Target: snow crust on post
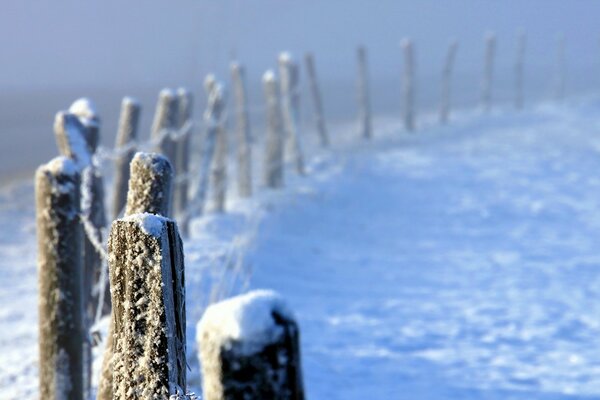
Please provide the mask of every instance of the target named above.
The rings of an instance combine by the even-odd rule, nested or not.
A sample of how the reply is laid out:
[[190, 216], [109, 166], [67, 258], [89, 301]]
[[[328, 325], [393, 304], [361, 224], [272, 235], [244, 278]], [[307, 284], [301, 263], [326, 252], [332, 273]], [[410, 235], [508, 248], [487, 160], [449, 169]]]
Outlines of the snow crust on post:
[[482, 106], [484, 111], [487, 112], [491, 111], [492, 101], [493, 72], [496, 41], [496, 37], [494, 33], [490, 32], [485, 35], [485, 44], [484, 67], [482, 85]]
[[91, 155], [86, 142], [85, 136], [85, 128], [82, 124], [77, 116], [71, 113], [65, 111], [61, 111], [56, 114], [54, 122], [54, 130], [58, 148], [61, 154], [73, 160], [78, 166], [78, 168], [82, 169], [91, 165]]
[[177, 172], [175, 183], [174, 196], [174, 213], [178, 220], [181, 231], [184, 236], [188, 234], [188, 227], [187, 220], [184, 215], [188, 206], [189, 194], [189, 170], [190, 150], [192, 130], [193, 125], [192, 120], [193, 96], [191, 92], [185, 88], [180, 88], [177, 90], [178, 104], [178, 122], [177, 129], [181, 132], [176, 144], [176, 162], [175, 169]]
[[85, 128], [85, 138], [90, 154], [95, 153], [99, 144], [100, 138], [99, 129], [100, 131], [100, 119], [94, 102], [88, 98], [81, 98], [72, 103], [68, 111], [76, 116]]
[[365, 47], [359, 46], [357, 49], [358, 73], [357, 83], [358, 95], [359, 132], [360, 136], [366, 139], [372, 138], [372, 125], [371, 108], [369, 92], [369, 86], [367, 64], [367, 56]]
[[252, 194], [252, 161], [251, 140], [250, 123], [248, 113], [247, 98], [245, 80], [245, 70], [243, 66], [237, 62], [233, 62], [230, 67], [233, 85], [233, 90], [235, 103], [237, 155], [237, 181], [238, 193], [240, 197], [250, 197]]
[[323, 110], [322, 100], [317, 77], [313, 53], [305, 53], [305, 62], [307, 74], [309, 81], [310, 90], [312, 95], [315, 115], [316, 126], [320, 141], [321, 146], [326, 147], [329, 145], [329, 138], [327, 132]]
[[456, 53], [458, 49], [458, 41], [452, 41], [449, 45], [442, 73], [441, 99], [440, 106], [440, 123], [446, 124], [448, 121], [450, 111], [451, 95], [451, 84], [452, 74]]
[[160, 91], [151, 131], [151, 139], [156, 142], [156, 151], [166, 156], [173, 165], [176, 163], [175, 142], [172, 137], [172, 135], [176, 128], [177, 122], [177, 98], [176, 93], [172, 90], [166, 88]]
[[283, 131], [277, 81], [273, 71], [269, 70], [263, 76], [263, 81], [266, 104], [266, 114], [267, 118], [264, 154], [263, 177], [265, 186], [272, 188], [282, 187], [284, 178], [283, 171]]
[[302, 150], [298, 131], [300, 98], [299, 97], [299, 71], [298, 66], [292, 58], [291, 54], [287, 52], [280, 53], [278, 61], [279, 66], [282, 107], [282, 113], [286, 134], [285, 145], [287, 157], [293, 164], [298, 174], [304, 175], [304, 158]]
[[137, 133], [141, 109], [141, 105], [136, 99], [129, 97], [125, 97], [122, 101], [121, 110], [115, 146], [117, 157], [115, 161], [115, 169], [114, 188], [112, 208], [112, 220], [117, 219], [124, 211], [127, 198], [127, 187], [129, 179], [130, 163], [135, 153], [135, 143], [137, 139]]
[[258, 290], [208, 306], [197, 326], [197, 338], [202, 369], [204, 400], [237, 399], [304, 399], [300, 359], [298, 327], [292, 314], [281, 297], [273, 291], [265, 290]]
[[159, 154], [138, 152], [133, 158], [130, 165], [130, 174], [129, 187], [125, 215], [129, 215], [141, 213], [149, 213], [166, 216], [170, 215], [171, 193], [173, 170], [170, 161], [164, 156]]
[[40, 399], [70, 400], [85, 399], [85, 373], [83, 348], [85, 333], [85, 325], [83, 312], [82, 261], [82, 233], [79, 221], [80, 195], [79, 169], [75, 162], [65, 157], [59, 157], [37, 169], [35, 181], [37, 213], [39, 305], [39, 359]]
[[402, 40], [401, 45], [404, 55], [403, 93], [404, 101], [404, 123], [406, 131], [414, 131], [415, 127], [415, 88], [414, 67], [415, 63], [414, 58], [414, 49], [413, 42], [408, 38]]

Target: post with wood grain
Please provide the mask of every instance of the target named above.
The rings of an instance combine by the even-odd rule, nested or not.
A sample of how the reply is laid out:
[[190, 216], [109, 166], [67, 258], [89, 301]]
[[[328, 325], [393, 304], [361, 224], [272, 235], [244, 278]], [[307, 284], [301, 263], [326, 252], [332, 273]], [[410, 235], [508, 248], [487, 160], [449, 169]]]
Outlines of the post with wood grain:
[[155, 151], [164, 155], [175, 165], [176, 151], [176, 145], [173, 136], [176, 130], [178, 109], [176, 93], [170, 89], [162, 89], [159, 95], [151, 131], [151, 139], [154, 143], [155, 147]]
[[177, 171], [174, 187], [174, 214], [178, 221], [181, 232], [183, 236], [188, 236], [188, 220], [185, 216], [189, 201], [189, 189], [190, 173], [189, 169], [190, 159], [191, 142], [193, 130], [192, 112], [193, 106], [193, 96], [191, 92], [184, 88], [178, 88], [177, 93], [178, 115], [177, 128], [179, 132], [178, 138], [176, 144], [175, 170]]

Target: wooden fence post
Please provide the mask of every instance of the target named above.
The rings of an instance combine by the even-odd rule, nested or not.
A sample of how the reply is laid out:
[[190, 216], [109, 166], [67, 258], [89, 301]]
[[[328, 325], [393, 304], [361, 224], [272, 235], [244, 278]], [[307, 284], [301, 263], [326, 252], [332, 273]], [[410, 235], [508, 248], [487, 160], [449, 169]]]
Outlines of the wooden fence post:
[[281, 111], [279, 99], [278, 84], [274, 72], [270, 70], [263, 75], [263, 81], [266, 104], [266, 113], [267, 119], [265, 141], [263, 175], [264, 185], [270, 188], [278, 188], [283, 186], [284, 175], [283, 174], [283, 132]]
[[231, 400], [235, 399], [258, 400], [264, 399], [283, 400], [303, 400], [304, 396], [299, 343], [299, 328], [293, 316], [279, 295], [271, 291], [259, 290], [229, 299], [209, 306], [198, 324], [197, 337], [202, 368], [204, 400]]
[[[213, 210], [217, 212], [223, 212], [225, 208], [227, 189], [227, 182], [228, 178], [227, 174], [228, 138], [227, 128], [223, 119], [224, 110], [226, 102], [223, 99], [222, 105], [221, 117], [217, 122], [216, 140], [214, 150], [214, 158], [210, 167], [210, 180], [212, 184], [212, 198]], [[211, 91], [218, 90], [219, 83], [209, 81], [205, 87]], [[222, 85], [221, 87], [221, 96], [223, 96]]]
[[94, 104], [89, 98], [81, 98], [72, 103], [68, 111], [76, 116], [85, 128], [84, 133], [89, 153], [93, 155], [96, 151], [100, 141], [100, 119]]
[[188, 206], [189, 194], [189, 165], [191, 141], [193, 126], [192, 116], [193, 102], [193, 96], [191, 92], [183, 87], [177, 90], [178, 102], [178, 125], [177, 127], [180, 131], [180, 135], [176, 145], [176, 160], [177, 164], [175, 168], [177, 175], [175, 182], [174, 204], [175, 202], [174, 213], [178, 219], [180, 230], [183, 236], [188, 236], [188, 227], [187, 220], [184, 215]]
[[171, 135], [175, 131], [177, 124], [177, 95], [170, 89], [163, 89], [159, 94], [159, 98], [157, 104], [151, 131], [151, 139], [156, 142], [156, 147], [155, 151], [165, 155], [174, 166], [176, 162], [175, 142]]
[[484, 111], [488, 113], [491, 109], [492, 103], [493, 73], [495, 50], [496, 46], [496, 39], [495, 34], [490, 32], [485, 35], [485, 54], [482, 87], [482, 106]]
[[440, 114], [440, 123], [445, 125], [448, 121], [450, 111], [451, 93], [451, 84], [452, 72], [455, 58], [458, 47], [458, 41], [452, 41], [449, 45], [442, 73], [442, 86], [441, 91]]
[[316, 70], [314, 61], [314, 57], [312, 53], [305, 53], [305, 63], [309, 85], [312, 96], [315, 115], [316, 126], [320, 141], [321, 147], [327, 147], [329, 144], [329, 138], [327, 132], [323, 110], [322, 100], [316, 73]]
[[412, 41], [408, 38], [403, 40], [401, 44], [404, 55], [403, 93], [404, 101], [404, 121], [405, 129], [410, 132], [415, 131], [415, 85], [414, 70], [415, 66], [414, 57], [414, 46]]
[[286, 132], [285, 148], [287, 156], [294, 165], [297, 173], [301, 175], [305, 174], [304, 167], [304, 158], [301, 146], [298, 129], [299, 117], [299, 73], [298, 67], [289, 53], [285, 52], [280, 54], [278, 59], [279, 65], [283, 120]]
[[517, 46], [515, 66], [515, 108], [520, 111], [523, 107], [523, 83], [524, 63], [524, 59], [526, 47], [526, 36], [523, 31], [519, 31], [517, 35]]
[[239, 196], [244, 198], [252, 196], [252, 159], [251, 140], [250, 123], [248, 115], [248, 111], [245, 78], [245, 70], [241, 64], [235, 62], [231, 64], [231, 71], [236, 111], [237, 149], [237, 183]]
[[38, 242], [39, 322], [40, 398], [54, 400], [82, 400], [86, 399], [84, 355], [84, 346], [86, 331], [83, 312], [82, 241], [82, 231], [79, 219], [80, 203], [80, 182], [79, 169], [74, 162], [65, 157], [59, 157], [37, 169], [35, 186], [36, 196], [36, 213]]
[[357, 85], [358, 89], [358, 102], [359, 126], [360, 136], [366, 139], [370, 139], [372, 136], [372, 125], [371, 108], [369, 92], [369, 85], [367, 65], [367, 57], [366, 48], [360, 45], [357, 49], [358, 73]]

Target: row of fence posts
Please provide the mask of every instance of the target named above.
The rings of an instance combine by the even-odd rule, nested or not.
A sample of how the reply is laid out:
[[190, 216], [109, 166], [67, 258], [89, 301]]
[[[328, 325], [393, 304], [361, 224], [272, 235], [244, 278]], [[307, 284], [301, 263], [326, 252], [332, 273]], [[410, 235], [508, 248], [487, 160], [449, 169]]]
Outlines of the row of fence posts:
[[[38, 235], [40, 396], [45, 399], [86, 399], [91, 387], [92, 325], [103, 316], [110, 315], [110, 324], [97, 396], [99, 400], [149, 398], [191, 398], [186, 389], [185, 282], [183, 250], [180, 235], [188, 236], [190, 219], [204, 213], [209, 193], [215, 211], [224, 212], [226, 198], [228, 141], [225, 123], [226, 101], [223, 86], [212, 74], [203, 82], [208, 104], [203, 117], [205, 133], [198, 170], [193, 173], [190, 155], [194, 126], [192, 117], [193, 99], [191, 91], [166, 89], [160, 92], [148, 144], [140, 144], [138, 134], [142, 106], [134, 98], [123, 98], [114, 152], [100, 148], [100, 119], [92, 103], [86, 99], [77, 100], [68, 110], [57, 113], [54, 128], [60, 156], [38, 168], [35, 179]], [[265, 187], [275, 189], [283, 186], [286, 161], [300, 175], [307, 173], [299, 126], [299, 66], [289, 53], [282, 53], [278, 60], [279, 81], [274, 70], [267, 71], [262, 78], [265, 103], [265, 129], [261, 180]], [[294, 366], [252, 361], [252, 354], [237, 363], [228, 358], [233, 368], [226, 377], [219, 365], [231, 345], [218, 344], [218, 351], [206, 351], [212, 358], [202, 360], [204, 371], [216, 371], [217, 377], [203, 377], [223, 384], [204, 386], [206, 400], [234, 398], [250, 393], [248, 398], [303, 399], [299, 357], [297, 325], [292, 319], [285, 332], [290, 332], [292, 347]], [[234, 62], [231, 69], [236, 124], [235, 128], [237, 192], [242, 199], [253, 195], [253, 138], [249, 120], [244, 67]], [[369, 140], [373, 135], [366, 48], [357, 48], [359, 136]], [[404, 58], [403, 92], [404, 102], [403, 121], [406, 131], [416, 130], [414, 43], [406, 38], [402, 43]], [[319, 143], [324, 148], [330, 144], [313, 54], [308, 53], [304, 58]], [[448, 123], [451, 101], [451, 76], [459, 43], [451, 41], [443, 65], [439, 119], [442, 124]], [[484, 111], [491, 109], [495, 35], [489, 34], [486, 40], [481, 100]], [[104, 211], [104, 184], [99, 164], [103, 158], [114, 159], [114, 175], [110, 218], [113, 222], [108, 237], [108, 246], [104, 246], [107, 218]], [[524, 34], [519, 34], [515, 67], [515, 107], [523, 107], [523, 69], [526, 39]], [[563, 71], [559, 78], [559, 96], [564, 95], [564, 39], [561, 38], [558, 59]], [[290, 384], [284, 388], [273, 383], [272, 374], [282, 374]]]

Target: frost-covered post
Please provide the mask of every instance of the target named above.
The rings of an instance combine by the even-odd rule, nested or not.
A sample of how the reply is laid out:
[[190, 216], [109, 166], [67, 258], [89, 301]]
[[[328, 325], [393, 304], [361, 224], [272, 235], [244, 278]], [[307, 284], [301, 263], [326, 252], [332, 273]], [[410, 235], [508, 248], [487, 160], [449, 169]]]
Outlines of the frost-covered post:
[[112, 220], [117, 219], [123, 213], [126, 202], [127, 194], [127, 187], [129, 178], [130, 164], [132, 158], [135, 153], [135, 143], [137, 139], [137, 133], [141, 109], [141, 105], [137, 100], [130, 97], [125, 97], [122, 101], [121, 110], [115, 146], [115, 150], [117, 154], [115, 162], [115, 169], [114, 188], [112, 208]]
[[565, 41], [565, 37], [563, 33], [560, 33], [557, 37], [556, 69], [556, 73], [555, 94], [556, 100], [563, 100], [565, 95], [566, 79]]
[[248, 114], [247, 99], [245, 81], [245, 68], [240, 64], [235, 62], [230, 65], [233, 85], [233, 91], [235, 103], [236, 124], [237, 158], [237, 179], [238, 193], [240, 197], [250, 197], [252, 194], [252, 165], [251, 142], [250, 124]]
[[184, 88], [179, 88], [177, 92], [178, 100], [178, 129], [180, 133], [179, 137], [176, 143], [176, 163], [175, 168], [177, 175], [175, 182], [174, 195], [174, 213], [180, 222], [179, 224], [181, 232], [184, 236], [188, 234], [188, 225], [185, 216], [189, 198], [189, 167], [191, 139], [193, 124], [192, 120], [193, 98], [192, 93], [188, 90]]
[[491, 110], [492, 98], [493, 74], [494, 58], [495, 54], [496, 40], [495, 34], [490, 32], [486, 34], [485, 39], [484, 69], [483, 74], [481, 99], [482, 103], [482, 107], [485, 112], [489, 112]]
[[108, 243], [113, 314], [113, 400], [162, 399], [186, 390], [185, 293], [183, 250], [176, 223], [162, 216], [146, 213], [130, 215], [113, 223]]
[[515, 72], [515, 105], [516, 109], [521, 110], [523, 107], [523, 83], [524, 63], [524, 59], [526, 47], [526, 36], [523, 31], [519, 31], [517, 35], [517, 47], [516, 51]]
[[100, 120], [94, 103], [89, 98], [81, 98], [72, 103], [68, 111], [77, 117], [84, 127], [84, 134], [89, 154], [94, 154], [96, 151], [100, 141]]
[[236, 399], [259, 400], [263, 399], [284, 400], [301, 400], [305, 399], [302, 376], [299, 343], [299, 329], [294, 317], [280, 296], [271, 291], [259, 290], [229, 299], [209, 306], [198, 324], [197, 336], [203, 380], [203, 399], [208, 400], [231, 400]]
[[449, 45], [442, 73], [441, 101], [440, 104], [440, 123], [446, 124], [448, 121], [450, 111], [451, 95], [451, 83], [453, 67], [456, 54], [458, 47], [458, 41], [452, 41]]
[[329, 138], [327, 132], [323, 110], [322, 100], [315, 68], [314, 57], [312, 53], [305, 53], [305, 63], [310, 89], [312, 95], [314, 108], [316, 125], [319, 136], [321, 146], [326, 147], [329, 145]]
[[[220, 119], [217, 123], [217, 133], [214, 151], [214, 159], [211, 166], [210, 177], [212, 184], [212, 198], [213, 210], [217, 212], [223, 212], [225, 209], [227, 186], [227, 175], [228, 133], [222, 115]], [[217, 90], [217, 84], [210, 83], [206, 86], [209, 91]], [[223, 101], [222, 106], [224, 109], [225, 105], [225, 101]]]
[[174, 138], [172, 137], [177, 125], [177, 116], [178, 110], [176, 93], [170, 89], [163, 89], [159, 94], [159, 98], [157, 104], [151, 131], [151, 139], [156, 145], [155, 151], [165, 155], [175, 166], [176, 151]]
[[299, 92], [299, 71], [298, 66], [292, 58], [290, 53], [285, 52], [280, 54], [278, 61], [279, 65], [283, 118], [286, 134], [285, 146], [287, 156], [294, 165], [297, 173], [301, 175], [305, 174], [304, 167], [304, 159], [300, 141], [298, 128], [299, 120], [299, 107], [300, 103]]
[[272, 188], [282, 187], [284, 178], [283, 171], [283, 131], [282, 120], [278, 89], [278, 84], [274, 71], [270, 70], [263, 75], [263, 81], [266, 105], [266, 117], [267, 117], [264, 155], [263, 178], [265, 186]]
[[39, 353], [39, 364], [40, 398], [52, 400], [85, 400], [85, 388], [84, 345], [86, 330], [83, 312], [82, 241], [82, 232], [79, 220], [80, 200], [80, 179], [78, 166], [71, 160], [65, 157], [58, 157], [37, 170], [35, 179], [37, 234], [38, 239]]
[[415, 66], [414, 57], [414, 46], [412, 40], [405, 38], [401, 44], [404, 55], [403, 93], [404, 101], [404, 123], [406, 131], [414, 131], [415, 127], [415, 91], [414, 64]]
[[357, 50], [358, 72], [358, 81], [357, 79], [358, 95], [359, 125], [360, 136], [366, 139], [370, 139], [372, 136], [372, 125], [371, 108], [369, 92], [369, 85], [367, 65], [367, 57], [366, 48], [360, 45]]

